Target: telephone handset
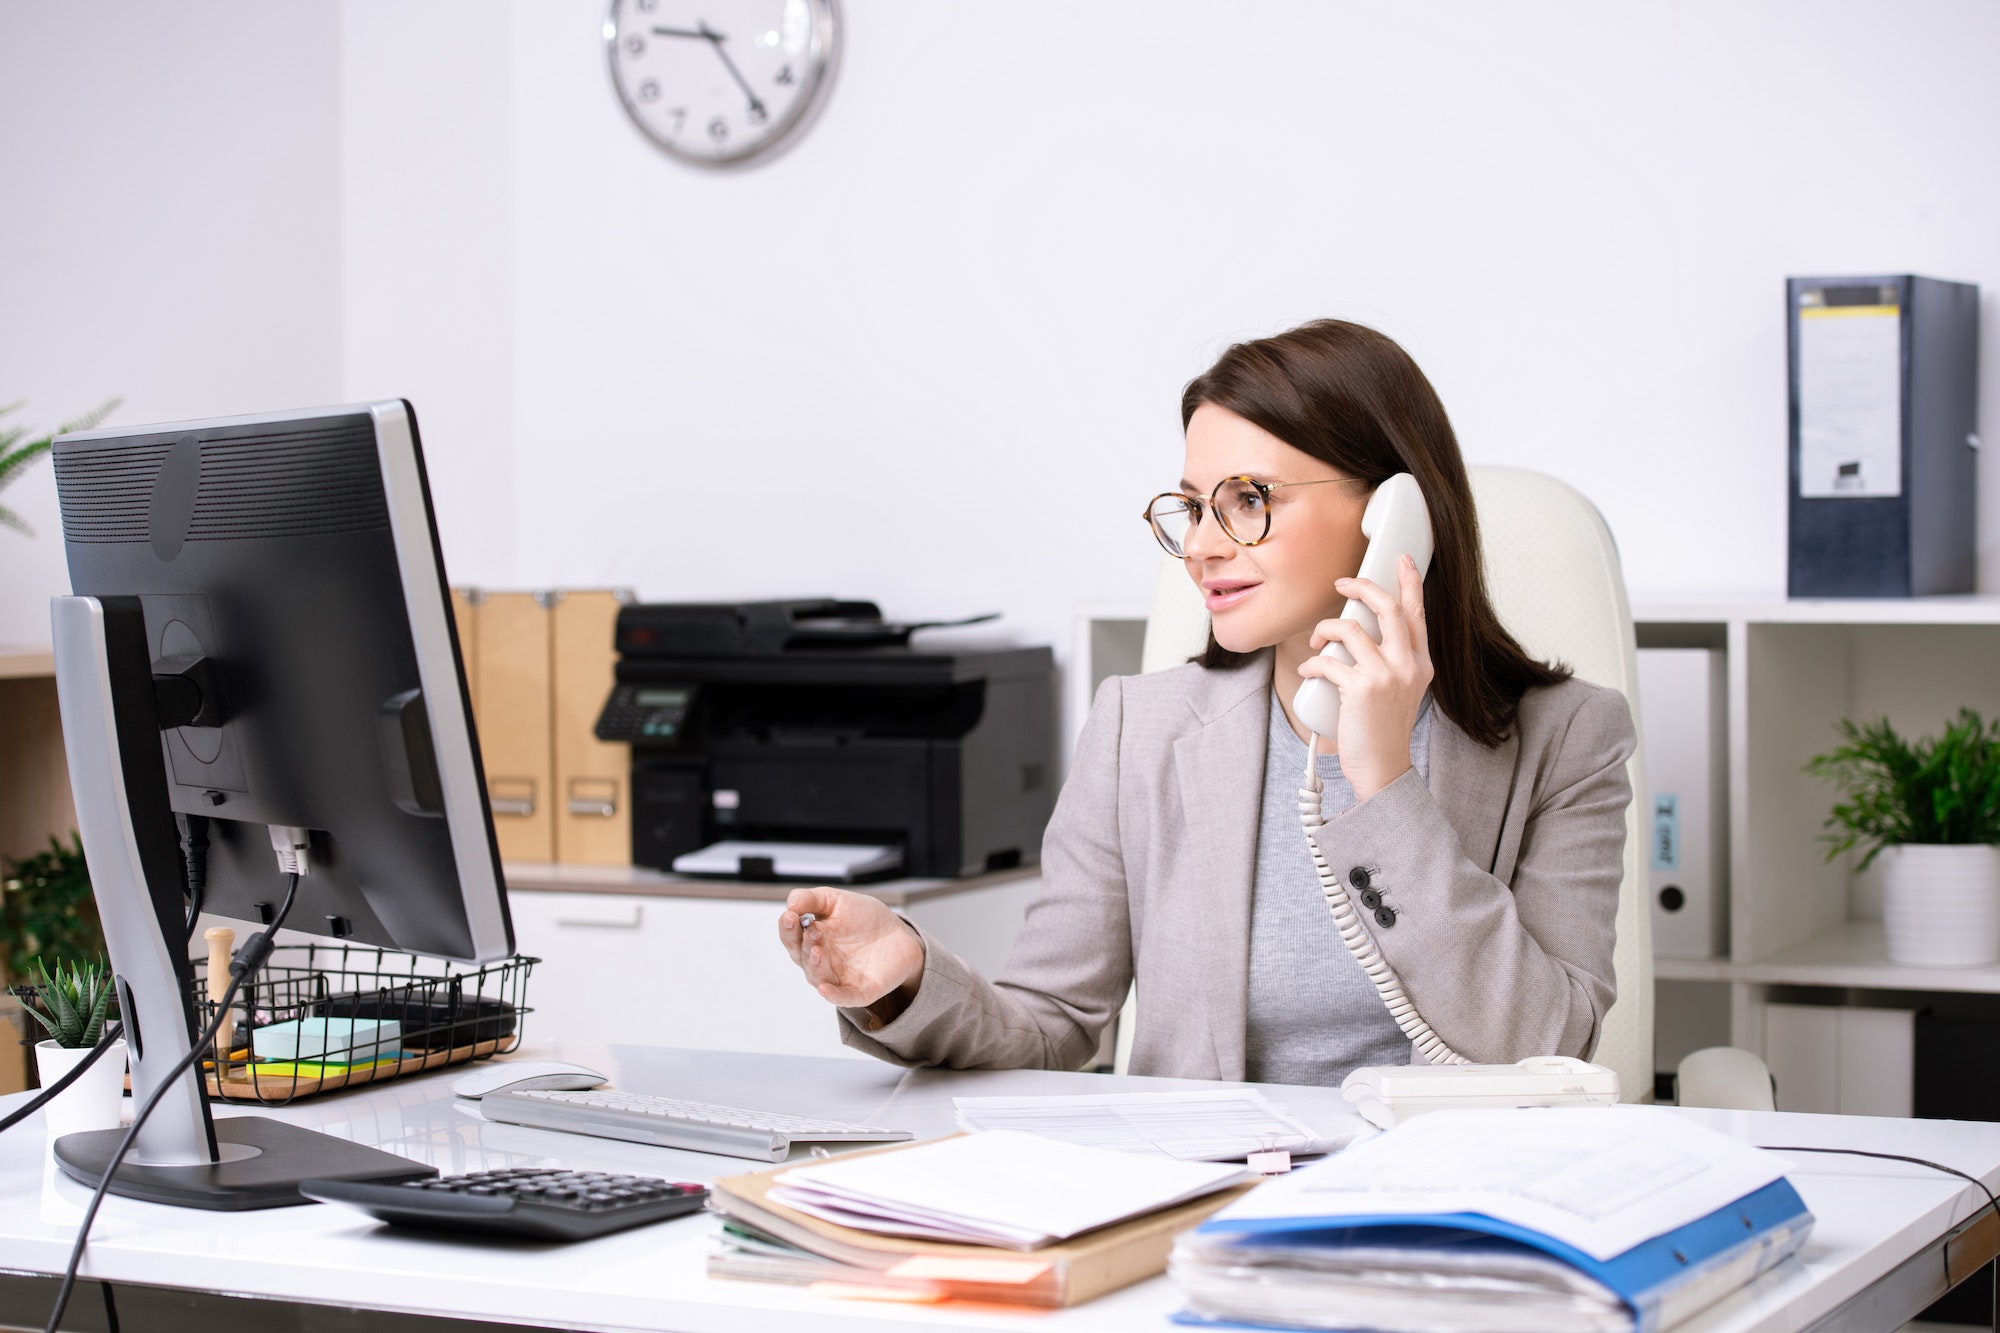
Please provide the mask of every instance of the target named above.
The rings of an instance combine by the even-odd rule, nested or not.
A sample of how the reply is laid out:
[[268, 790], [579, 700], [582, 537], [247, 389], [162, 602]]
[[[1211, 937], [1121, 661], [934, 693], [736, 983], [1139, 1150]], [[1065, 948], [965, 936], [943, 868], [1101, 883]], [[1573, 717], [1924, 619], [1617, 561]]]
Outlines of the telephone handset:
[[[1294, 712], [1311, 730], [1298, 809], [1315, 869], [1341, 938], [1378, 991], [1379, 996], [1404, 1033], [1432, 1065], [1470, 1063], [1442, 1041], [1418, 1013], [1357, 912], [1339, 875], [1326, 861], [1311, 833], [1324, 825], [1320, 795], [1322, 787], [1314, 760], [1319, 737], [1337, 738], [1340, 700], [1337, 688], [1318, 677], [1303, 680], [1294, 700]], [[1433, 535], [1421, 490], [1412, 474], [1398, 473], [1378, 485], [1364, 512], [1360, 526], [1369, 543], [1356, 576], [1369, 579], [1393, 595], [1399, 590], [1398, 561], [1405, 552], [1413, 558], [1420, 578], [1427, 572], [1433, 551]], [[1349, 599], [1341, 616], [1355, 621], [1379, 644], [1382, 632], [1374, 613], [1362, 601]], [[1353, 658], [1337, 640], [1321, 652], [1351, 665]]]
[[[1419, 578], [1425, 577], [1435, 547], [1426, 505], [1415, 477], [1408, 473], [1399, 473], [1382, 482], [1372, 494], [1361, 518], [1361, 531], [1370, 541], [1355, 577], [1369, 579], [1394, 596], [1399, 592], [1398, 561], [1406, 552], [1414, 560]], [[1340, 699], [1336, 686], [1316, 677], [1303, 680], [1294, 701], [1294, 713], [1316, 734], [1331, 740], [1337, 737]], [[1349, 599], [1339, 617], [1357, 622], [1379, 644], [1383, 635], [1374, 612], [1359, 599]], [[1320, 654], [1352, 666], [1354, 660], [1342, 644], [1334, 640]]]

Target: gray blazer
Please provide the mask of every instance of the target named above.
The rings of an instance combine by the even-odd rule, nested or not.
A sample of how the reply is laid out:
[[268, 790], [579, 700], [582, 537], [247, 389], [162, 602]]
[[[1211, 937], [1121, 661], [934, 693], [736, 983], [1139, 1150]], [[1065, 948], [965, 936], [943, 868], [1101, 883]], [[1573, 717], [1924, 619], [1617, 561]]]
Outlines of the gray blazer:
[[[1268, 650], [1242, 667], [1215, 671], [1194, 665], [1106, 681], [1099, 690], [1043, 842], [1043, 886], [1028, 909], [1005, 971], [990, 982], [931, 937], [918, 994], [898, 1018], [871, 1032], [865, 1011], [841, 1010], [843, 1041], [895, 1063], [973, 1068], [1080, 1068], [1137, 978], [1131, 1073], [1239, 1081], [1244, 1076], [1251, 903], [1273, 660]], [[1438, 713], [1434, 716], [1427, 785], [1414, 770], [1325, 825], [1316, 841], [1338, 872], [1362, 866], [1395, 914], [1392, 927], [1370, 926], [1416, 1008], [1451, 1047], [1477, 1062], [1507, 1062], [1542, 1053], [1589, 1055], [1614, 994], [1612, 960], [1634, 731], [1624, 696], [1574, 679], [1525, 694], [1510, 738], [1489, 750]]]

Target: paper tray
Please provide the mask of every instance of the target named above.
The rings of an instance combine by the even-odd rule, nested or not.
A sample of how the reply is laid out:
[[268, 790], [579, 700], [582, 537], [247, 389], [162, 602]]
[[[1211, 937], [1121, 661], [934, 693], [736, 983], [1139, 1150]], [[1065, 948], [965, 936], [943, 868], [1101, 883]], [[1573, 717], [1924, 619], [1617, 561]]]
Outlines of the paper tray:
[[672, 864], [675, 873], [762, 879], [782, 878], [828, 882], [850, 882], [889, 874], [903, 867], [902, 849], [893, 846], [725, 840], [675, 858]]

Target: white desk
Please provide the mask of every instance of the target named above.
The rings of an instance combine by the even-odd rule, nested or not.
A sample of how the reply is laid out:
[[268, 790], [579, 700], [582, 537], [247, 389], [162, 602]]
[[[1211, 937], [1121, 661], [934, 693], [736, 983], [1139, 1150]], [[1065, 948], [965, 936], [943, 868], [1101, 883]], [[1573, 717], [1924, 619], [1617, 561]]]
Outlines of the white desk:
[[[91, 1278], [148, 1287], [236, 1293], [199, 1316], [205, 1328], [268, 1327], [385, 1328], [377, 1316], [355, 1317], [356, 1309], [540, 1327], [774, 1333], [813, 1330], [990, 1328], [1166, 1333], [1179, 1299], [1164, 1278], [1149, 1281], [1081, 1307], [1050, 1313], [818, 1300], [790, 1287], [706, 1279], [702, 1265], [714, 1219], [698, 1216], [571, 1246], [471, 1243], [394, 1234], [352, 1211], [325, 1205], [242, 1214], [196, 1213], [114, 1198], [101, 1211], [82, 1271]], [[1785, 1333], [1810, 1328], [1894, 1329], [1942, 1289], [1941, 1245], [1975, 1209], [1971, 1187], [1912, 1165], [1801, 1155], [1791, 1177], [1819, 1221], [1803, 1253], [1687, 1326], [1694, 1333]], [[1037, 1072], [938, 1074], [839, 1059], [553, 1044], [529, 1052], [598, 1066], [623, 1088], [909, 1127], [926, 1136], [951, 1130], [953, 1094], [1215, 1086], [1190, 1082]], [[706, 1180], [756, 1167], [746, 1162], [482, 1122], [450, 1097], [448, 1074], [404, 1080], [279, 1111], [284, 1118], [395, 1151], [448, 1172], [547, 1163]], [[1861, 1147], [1931, 1157], [2000, 1184], [2000, 1125], [1740, 1113], [1686, 1112], [1751, 1142]], [[86, 1192], [48, 1168], [45, 1136], [32, 1119], [0, 1139], [0, 1271], [47, 1274], [63, 1269]], [[0, 1324], [45, 1320], [48, 1285], [8, 1283]], [[1333, 1090], [1282, 1088], [1273, 1094], [1322, 1129], [1338, 1114]], [[2000, 1227], [1980, 1224], [1957, 1240], [1962, 1266], [1992, 1256]], [[98, 1290], [82, 1285], [71, 1305], [80, 1328], [97, 1311]]]

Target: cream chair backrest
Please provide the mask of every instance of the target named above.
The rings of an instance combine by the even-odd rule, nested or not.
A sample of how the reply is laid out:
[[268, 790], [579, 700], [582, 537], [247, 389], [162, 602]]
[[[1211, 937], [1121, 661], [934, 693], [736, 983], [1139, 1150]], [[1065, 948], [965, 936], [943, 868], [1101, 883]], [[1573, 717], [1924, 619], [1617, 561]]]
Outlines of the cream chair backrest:
[[[1621, 690], [1638, 717], [1635, 641], [1628, 600], [1614, 539], [1595, 507], [1576, 490], [1544, 474], [1508, 467], [1470, 468], [1491, 600], [1499, 617], [1530, 654], [1568, 664], [1583, 680]], [[1641, 815], [1647, 807], [1641, 754], [1635, 753], [1627, 767], [1635, 797], [1629, 810], [1614, 959], [1618, 998], [1606, 1016], [1594, 1060], [1617, 1071], [1626, 1101], [1650, 1100], [1653, 1083], [1653, 986], [1645, 839], [1641, 835]], [[1142, 672], [1178, 665], [1206, 647], [1207, 614], [1180, 561], [1164, 556], [1142, 649]], [[1130, 1044], [1130, 1006], [1118, 1034], [1121, 1058]]]

